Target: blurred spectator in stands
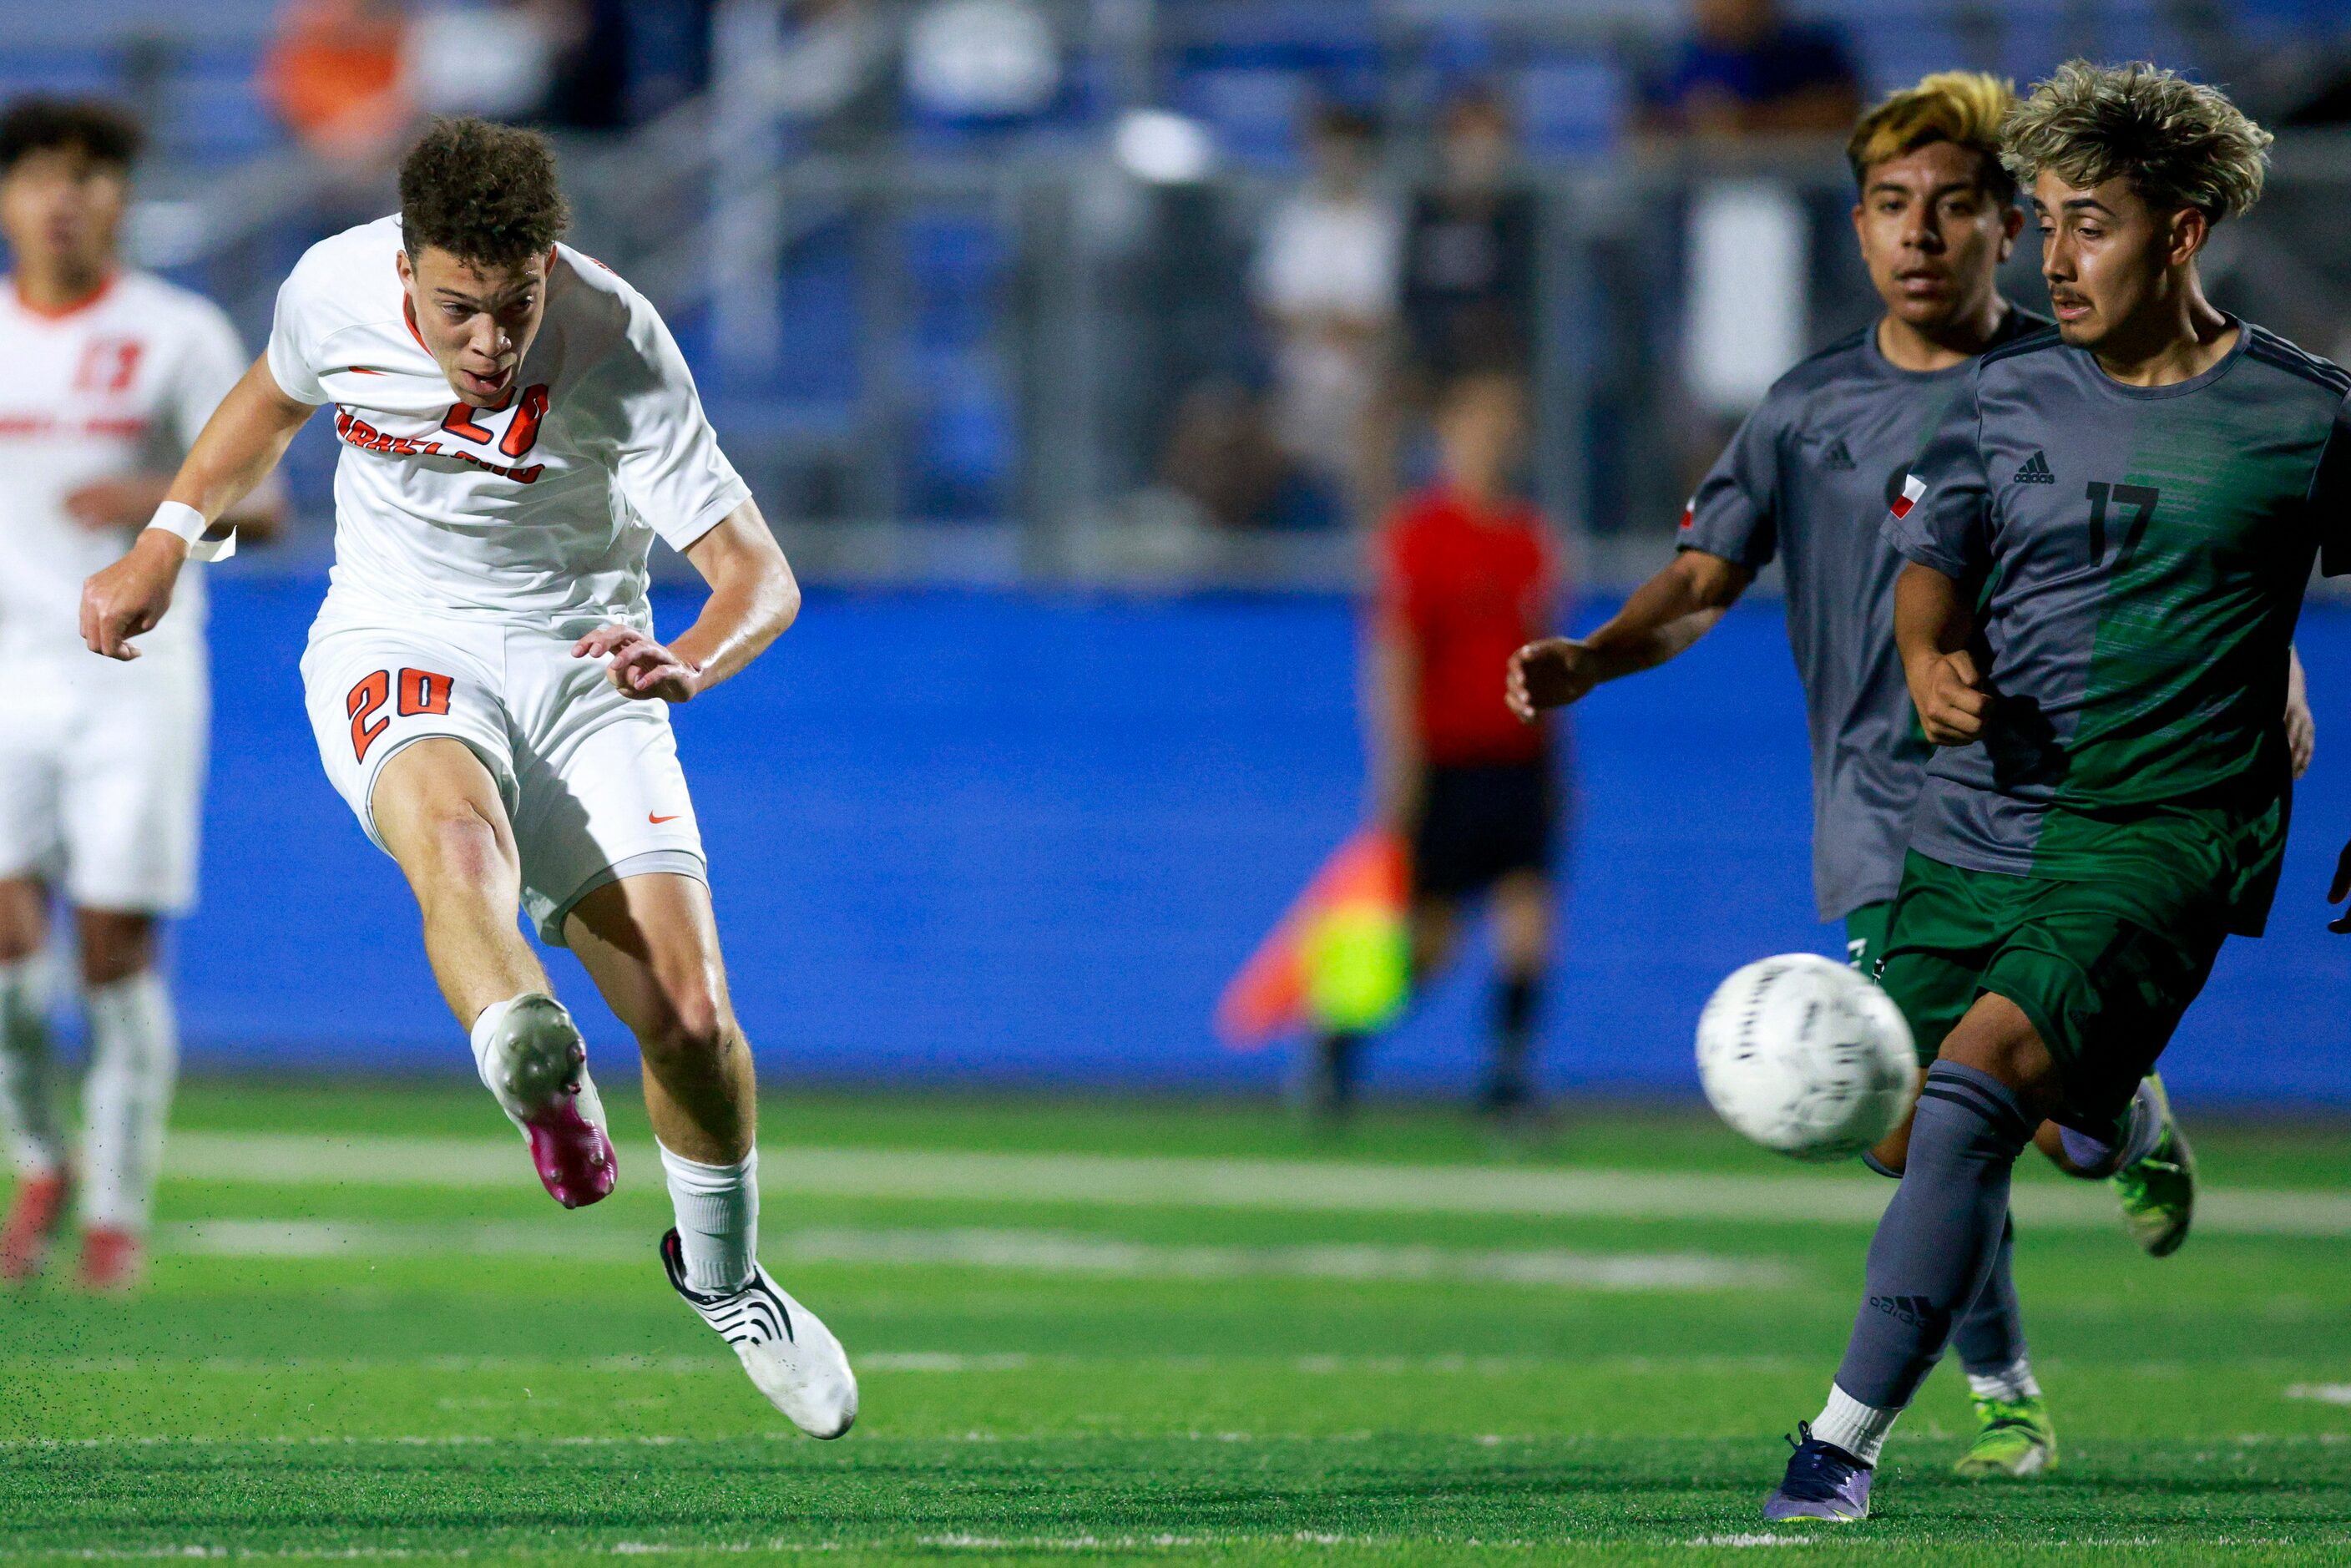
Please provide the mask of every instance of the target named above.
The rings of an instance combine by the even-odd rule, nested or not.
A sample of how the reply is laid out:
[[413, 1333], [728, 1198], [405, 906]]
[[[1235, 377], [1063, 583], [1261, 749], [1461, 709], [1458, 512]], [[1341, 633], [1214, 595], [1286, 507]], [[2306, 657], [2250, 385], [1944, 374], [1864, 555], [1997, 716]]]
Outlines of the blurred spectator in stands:
[[558, 41], [575, 24], [580, 7], [571, 0], [432, 0], [414, 15], [407, 35], [406, 68], [412, 94], [423, 111], [513, 120], [534, 114], [548, 99]]
[[551, 80], [537, 119], [556, 129], [592, 131], [620, 131], [652, 120], [709, 85], [716, 0], [507, 0], [512, 8], [531, 12], [551, 44]]
[[1416, 390], [1424, 395], [1447, 379], [1476, 370], [1521, 370], [1529, 361], [1537, 236], [1534, 196], [1514, 179], [1514, 127], [1500, 99], [1480, 89], [1457, 96], [1445, 109], [1438, 127], [1437, 182], [1415, 197], [1404, 240], [1403, 315]]
[[950, 123], [1008, 123], [1048, 110], [1061, 89], [1061, 51], [1048, 17], [1031, 0], [933, 0], [910, 25], [905, 46], [904, 77], [907, 99], [923, 116]]
[[1777, 0], [1690, 0], [1691, 33], [1671, 55], [1665, 69], [1644, 85], [1643, 128], [1656, 133], [1728, 137], [1775, 132], [1845, 133], [1860, 109], [1857, 74], [1839, 32], [1828, 24], [1794, 21], [1784, 15]]
[[330, 162], [360, 169], [384, 166], [396, 152], [414, 114], [405, 73], [406, 19], [399, 0], [287, 0], [280, 13], [277, 30], [261, 62], [259, 86], [264, 98], [302, 146]]
[[1186, 388], [1175, 409], [1161, 465], [1161, 480], [1167, 488], [1195, 503], [1206, 522], [1230, 530], [1307, 529], [1329, 527], [1334, 520], [1332, 496], [1319, 492], [1273, 435], [1265, 399], [1234, 380], [1213, 378]]
[[1352, 108], [1326, 104], [1313, 111], [1307, 143], [1310, 174], [1301, 188], [1274, 209], [1251, 269], [1251, 297], [1271, 336], [1275, 431], [1284, 448], [1303, 466], [1342, 494], [1352, 520], [1362, 524], [1382, 513], [1393, 488], [1393, 402], [1389, 383], [1397, 308], [1401, 225], [1395, 207], [1375, 184], [1376, 126], [1368, 114]]

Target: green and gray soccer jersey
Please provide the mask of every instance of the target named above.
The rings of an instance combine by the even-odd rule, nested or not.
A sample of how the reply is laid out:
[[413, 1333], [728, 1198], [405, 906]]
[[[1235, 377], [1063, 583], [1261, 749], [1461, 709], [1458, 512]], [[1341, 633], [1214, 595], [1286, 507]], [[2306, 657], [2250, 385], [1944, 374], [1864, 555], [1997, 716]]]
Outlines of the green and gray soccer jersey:
[[2128, 907], [2185, 910], [2243, 935], [2260, 933], [2274, 890], [2290, 797], [2291, 770], [2283, 723], [2291, 637], [2314, 554], [2329, 575], [2351, 570], [2351, 375], [2246, 322], [2220, 362], [2189, 382], [2150, 389], [2121, 385], [2053, 331], [2019, 340], [1979, 360], [1883, 524], [1888, 542], [1905, 557], [1964, 581], [1988, 583], [1979, 620], [1996, 700], [1980, 741], [1934, 757], [1913, 826], [1913, 848], [1961, 869], [2100, 883]]
[[[1813, 878], [1821, 918], [1831, 921], [1892, 896], [1899, 883], [1910, 819], [1931, 749], [1919, 734], [1892, 636], [1891, 586], [1903, 563], [1878, 529], [1923, 444], [1966, 384], [1971, 362], [1937, 372], [1905, 371], [1885, 359], [1874, 326], [1844, 338], [1796, 366], [1776, 383], [1698, 487], [1682, 521], [1677, 543], [1758, 570], [1780, 554], [1785, 561], [1788, 632], [1807, 704], [1814, 797]], [[1995, 344], [2017, 340], [2049, 323], [2011, 308]]]

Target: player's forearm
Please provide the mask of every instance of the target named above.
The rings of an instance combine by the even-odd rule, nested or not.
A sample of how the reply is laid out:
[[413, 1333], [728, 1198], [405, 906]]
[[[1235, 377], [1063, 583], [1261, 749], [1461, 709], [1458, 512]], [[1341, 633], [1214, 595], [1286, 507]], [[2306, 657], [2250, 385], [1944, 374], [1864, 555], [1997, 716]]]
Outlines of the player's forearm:
[[1960, 582], [1936, 570], [1913, 562], [1905, 566], [1895, 586], [1895, 641], [1907, 673], [1919, 671], [1942, 656], [1965, 649], [1973, 632], [1972, 608]]
[[1603, 683], [1660, 665], [1685, 651], [1713, 627], [1752, 580], [1751, 571], [1722, 559], [1698, 550], [1684, 550], [1669, 564], [1634, 591], [1616, 615], [1581, 641], [1595, 661], [1597, 679]]
[[694, 625], [669, 643], [672, 653], [698, 670], [697, 689], [705, 690], [732, 676], [757, 657], [796, 620], [801, 601], [798, 584], [783, 554], [754, 503], [748, 501], [684, 552], [710, 585], [712, 591]]
[[[263, 361], [257, 360], [213, 413], [172, 481], [165, 498], [194, 508], [208, 522], [246, 519], [237, 508], [276, 466], [297, 432], [313, 411], [312, 406], [287, 398]], [[274, 502], [255, 508], [275, 522]]]

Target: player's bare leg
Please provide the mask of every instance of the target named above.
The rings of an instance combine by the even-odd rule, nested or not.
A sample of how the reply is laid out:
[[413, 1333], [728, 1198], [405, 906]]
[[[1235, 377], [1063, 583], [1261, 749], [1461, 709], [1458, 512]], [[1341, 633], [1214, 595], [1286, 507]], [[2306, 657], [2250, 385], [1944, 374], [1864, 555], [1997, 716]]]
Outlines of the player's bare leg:
[[858, 1387], [843, 1350], [821, 1321], [779, 1288], [757, 1260], [756, 1089], [750, 1051], [731, 1008], [707, 888], [692, 876], [661, 873], [626, 877], [583, 895], [565, 919], [565, 937], [615, 1013], [636, 1035], [644, 1061], [644, 1090], [678, 1223], [661, 1244], [664, 1265], [679, 1294], [733, 1346], [755, 1386], [801, 1429], [822, 1439], [841, 1436], [856, 1419]]
[[406, 876], [420, 905], [427, 955], [446, 1000], [469, 1030], [480, 1076], [527, 1140], [543, 1185], [567, 1208], [594, 1202], [610, 1193], [617, 1173], [597, 1093], [586, 1069], [584, 1042], [568, 1013], [554, 1000], [544, 969], [519, 932], [520, 862], [512, 827], [492, 777], [477, 757], [459, 740], [432, 737], [405, 747], [384, 765], [371, 790], [371, 807], [378, 834]]
[[175, 1013], [166, 981], [158, 969], [158, 920], [148, 912], [84, 908], [77, 912], [81, 984], [89, 1039], [89, 1063], [84, 1084], [82, 1177], [83, 1247], [78, 1282], [89, 1289], [117, 1290], [134, 1285], [143, 1270], [143, 1243], [161, 1167], [165, 1127], [177, 1075], [178, 1044]]
[[43, 884], [30, 878], [0, 879], [0, 1121], [5, 1121], [17, 1178], [5, 1228], [0, 1228], [0, 1278], [20, 1281], [38, 1273], [68, 1210], [68, 1152], [55, 1084], [56, 1065], [47, 1027], [47, 894]]
[[1494, 1003], [1495, 1057], [1479, 1109], [1499, 1118], [1526, 1118], [1539, 1110], [1532, 1059], [1536, 1019], [1552, 939], [1553, 904], [1548, 880], [1537, 871], [1509, 872], [1494, 884], [1492, 914], [1497, 967]]

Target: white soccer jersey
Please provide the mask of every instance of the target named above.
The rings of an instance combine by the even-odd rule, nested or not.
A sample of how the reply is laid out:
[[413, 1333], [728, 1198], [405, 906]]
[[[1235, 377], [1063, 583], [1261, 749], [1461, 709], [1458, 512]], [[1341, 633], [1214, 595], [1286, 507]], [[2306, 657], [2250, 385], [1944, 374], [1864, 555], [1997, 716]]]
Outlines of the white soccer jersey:
[[343, 446], [336, 476], [337, 543], [329, 618], [381, 618], [413, 608], [546, 625], [606, 618], [644, 621], [647, 555], [655, 532], [682, 550], [716, 525], [750, 494], [719, 448], [675, 341], [650, 303], [607, 267], [563, 246], [549, 271], [544, 323], [520, 366], [507, 407], [492, 412], [464, 406], [416, 333], [395, 265], [402, 236], [397, 217], [386, 217], [314, 245], [281, 287], [266, 359], [278, 385], [293, 399], [335, 405], [335, 430]]
[[[213, 302], [147, 275], [123, 271], [91, 299], [65, 312], [46, 315], [26, 304], [11, 280], [0, 285], [0, 652], [12, 660], [32, 655], [89, 657], [78, 630], [83, 580], [123, 554], [129, 537], [118, 529], [87, 529], [67, 514], [66, 500], [85, 485], [141, 473], [172, 474], [208, 418], [250, 362], [231, 323]], [[139, 643], [149, 657], [193, 656], [202, 644], [204, 573], [187, 570], [180, 580], [172, 613]]]

